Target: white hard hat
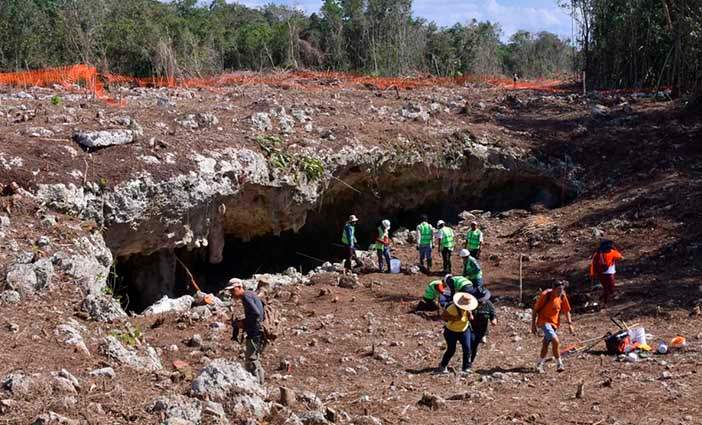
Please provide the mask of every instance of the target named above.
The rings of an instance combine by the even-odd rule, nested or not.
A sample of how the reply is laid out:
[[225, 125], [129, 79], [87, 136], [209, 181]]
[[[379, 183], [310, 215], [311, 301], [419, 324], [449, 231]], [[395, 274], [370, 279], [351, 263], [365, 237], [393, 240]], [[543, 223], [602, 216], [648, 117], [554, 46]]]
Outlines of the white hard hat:
[[390, 221], [386, 219], [387, 220], [382, 220], [381, 224], [385, 229], [389, 229], [391, 225], [391, 223]]
[[358, 220], [358, 219], [355, 215], [351, 215], [350, 214], [348, 222], [349, 221], [350, 222], [357, 222]]
[[459, 253], [460, 257], [464, 257], [463, 258], [471, 256], [470, 255], [470, 253], [468, 249], [461, 249]]
[[439, 220], [437, 223], [437, 227], [439, 227], [445, 224], [446, 223], [442, 220]]
[[443, 283], [447, 285], [448, 285], [448, 281], [453, 278], [452, 274], [446, 274], [444, 278], [443, 279]]

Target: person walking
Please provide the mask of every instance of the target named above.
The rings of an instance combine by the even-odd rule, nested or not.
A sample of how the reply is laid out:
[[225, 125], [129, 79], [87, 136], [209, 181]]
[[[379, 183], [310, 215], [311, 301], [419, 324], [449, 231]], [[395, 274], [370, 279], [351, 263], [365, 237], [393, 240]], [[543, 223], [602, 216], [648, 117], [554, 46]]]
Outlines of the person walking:
[[472, 295], [465, 293], [456, 293], [448, 306], [442, 313], [442, 317], [445, 321], [444, 332], [444, 336], [447, 346], [446, 350], [440, 362], [438, 369], [438, 373], [448, 373], [448, 365], [456, 350], [457, 344], [460, 343], [462, 350], [462, 366], [461, 370], [463, 374], [470, 373], [472, 365], [471, 360], [471, 332], [470, 321], [473, 317], [471, 311], [477, 307], [478, 303], [476, 299]]
[[536, 368], [537, 372], [544, 373], [544, 365], [550, 344], [552, 347], [552, 352], [557, 364], [557, 371], [561, 372], [565, 370], [563, 362], [560, 356], [560, 343], [557, 331], [560, 325], [560, 315], [565, 314], [570, 332], [574, 333], [571, 315], [571, 308], [565, 290], [567, 282], [563, 281], [557, 281], [551, 289], [542, 292], [533, 307], [532, 320], [532, 333], [537, 334], [537, 328], [541, 328], [544, 334], [540, 356]]
[[613, 296], [615, 291], [616, 262], [623, 259], [622, 253], [615, 249], [611, 240], [602, 240], [597, 250], [592, 257], [590, 267], [590, 275], [593, 280], [597, 278], [602, 286], [602, 291], [601, 300], [603, 308], [605, 308]]
[[472, 256], [470, 251], [466, 249], [462, 249], [459, 253], [460, 256], [463, 260], [463, 276], [471, 280], [475, 286], [479, 287], [483, 287], [483, 274], [479, 262]]
[[[419, 260], [420, 268], [427, 273], [431, 272], [432, 264], [432, 254], [434, 233], [434, 229], [428, 222], [428, 217], [425, 215], [421, 215], [421, 222], [417, 227], [417, 249], [419, 253]], [[426, 267], [423, 265], [426, 259]]]
[[377, 235], [374, 246], [377, 253], [379, 266], [379, 272], [383, 274], [384, 267], [384, 263], [387, 264], [387, 273], [391, 273], [391, 261], [389, 251], [390, 240], [389, 235], [389, 231], [391, 224], [389, 220], [385, 219], [378, 223], [377, 228]]
[[469, 250], [471, 254], [475, 259], [479, 259], [483, 242], [483, 235], [482, 231], [478, 227], [478, 223], [475, 221], [471, 221], [471, 229], [467, 232], [466, 237], [466, 243], [465, 248]]
[[243, 282], [239, 279], [234, 278], [229, 281], [229, 285], [224, 289], [230, 291], [232, 298], [241, 301], [244, 311], [244, 319], [235, 319], [231, 322], [234, 329], [233, 339], [237, 339], [238, 331], [242, 330], [246, 333], [245, 344], [245, 366], [248, 371], [257, 378], [260, 384], [264, 384], [264, 377], [265, 373], [261, 362], [263, 353], [265, 346], [265, 340], [263, 336], [263, 327], [262, 323], [265, 317], [264, 306], [260, 298], [252, 291], [244, 289]]
[[357, 242], [355, 234], [355, 226], [359, 219], [354, 215], [350, 215], [348, 220], [345, 225], [342, 234], [341, 242], [344, 248], [344, 254], [345, 258], [344, 265], [346, 272], [351, 271], [352, 267], [352, 261], [356, 261], [356, 265], [358, 265], [358, 260], [355, 249]]
[[489, 331], [489, 324], [496, 326], [498, 324], [495, 307], [489, 299], [488, 300], [480, 301], [477, 308], [473, 313], [473, 319], [471, 322], [472, 337], [471, 344], [471, 363], [474, 363], [480, 344], [486, 344]]
[[445, 224], [444, 220], [439, 220], [437, 223], [437, 236], [439, 249], [442, 255], [443, 267], [443, 273], [452, 273], [451, 256], [455, 246], [453, 230]]
[[435, 280], [430, 282], [425, 289], [423, 297], [420, 301], [415, 310], [416, 311], [434, 311], [439, 310], [436, 301], [446, 292], [446, 286], [442, 280]]

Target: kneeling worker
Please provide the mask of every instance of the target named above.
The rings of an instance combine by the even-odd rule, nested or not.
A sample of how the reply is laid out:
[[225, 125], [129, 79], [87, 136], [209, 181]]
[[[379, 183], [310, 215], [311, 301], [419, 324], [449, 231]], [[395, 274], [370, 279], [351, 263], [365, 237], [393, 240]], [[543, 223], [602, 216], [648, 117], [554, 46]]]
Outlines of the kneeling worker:
[[424, 293], [423, 298], [416, 307], [416, 311], [434, 311], [438, 310], [438, 306], [436, 302], [446, 290], [445, 284], [440, 280], [436, 280], [429, 283], [426, 288]]

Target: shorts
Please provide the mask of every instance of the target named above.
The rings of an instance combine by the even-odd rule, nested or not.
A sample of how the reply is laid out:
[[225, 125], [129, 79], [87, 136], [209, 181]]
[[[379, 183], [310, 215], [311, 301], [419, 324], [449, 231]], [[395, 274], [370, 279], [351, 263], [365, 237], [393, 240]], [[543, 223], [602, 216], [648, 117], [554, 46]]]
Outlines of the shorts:
[[431, 260], [432, 258], [432, 247], [429, 245], [420, 245], [419, 247], [420, 261], [427, 259]]
[[544, 341], [546, 342], [550, 342], [553, 340], [558, 338], [557, 331], [556, 333], [556, 328], [551, 324], [549, 323], [545, 323], [542, 328], [544, 333]]

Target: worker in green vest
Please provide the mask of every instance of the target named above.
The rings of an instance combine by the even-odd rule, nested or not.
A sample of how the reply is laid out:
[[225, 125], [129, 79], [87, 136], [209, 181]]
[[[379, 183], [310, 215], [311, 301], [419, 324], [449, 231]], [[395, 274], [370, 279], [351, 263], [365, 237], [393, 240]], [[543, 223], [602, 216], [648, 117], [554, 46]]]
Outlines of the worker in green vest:
[[[421, 215], [421, 222], [417, 227], [417, 249], [419, 253], [419, 258], [420, 268], [429, 273], [432, 267], [432, 254], [434, 234], [434, 229], [428, 222], [428, 217], [425, 215]], [[423, 265], [426, 259], [426, 267]]]
[[447, 290], [440, 296], [439, 301], [440, 306], [445, 307], [447, 303], [449, 303], [454, 295], [459, 292], [465, 292], [470, 294], [477, 298], [481, 302], [491, 299], [491, 293], [487, 288], [477, 286], [468, 278], [461, 276], [455, 276], [448, 274], [442, 279]]
[[479, 259], [482, 245], [483, 241], [483, 234], [479, 228], [478, 230], [478, 223], [475, 221], [471, 221], [471, 229], [467, 232], [466, 237], [466, 244], [465, 248], [469, 250], [471, 254], [475, 259]]
[[358, 266], [358, 260], [355, 249], [357, 242], [355, 235], [355, 226], [358, 221], [357, 217], [354, 215], [350, 215], [349, 218], [344, 227], [342, 235], [341, 242], [344, 248], [344, 256], [345, 260], [344, 263], [345, 271], [349, 272], [352, 268], [352, 260], [355, 260]]
[[389, 220], [385, 219], [378, 223], [377, 228], [377, 236], [373, 247], [376, 250], [379, 264], [379, 272], [383, 274], [384, 268], [384, 262], [387, 263], [387, 273], [391, 273], [391, 261], [389, 251], [390, 240], [389, 235], [389, 231], [391, 224]]
[[451, 264], [451, 257], [454, 247], [455, 247], [454, 234], [453, 230], [445, 224], [444, 220], [439, 220], [437, 223], [437, 233], [438, 245], [443, 261], [443, 273], [451, 273], [452, 269]]
[[470, 251], [466, 249], [462, 249], [459, 253], [460, 256], [463, 260], [463, 276], [469, 279], [478, 287], [483, 287], [483, 274], [479, 262], [472, 256]]
[[418, 311], [434, 311], [438, 310], [438, 306], [436, 302], [440, 297], [446, 290], [446, 286], [442, 280], [436, 280], [429, 283], [425, 289], [424, 294], [422, 299], [417, 306], [415, 310]]

